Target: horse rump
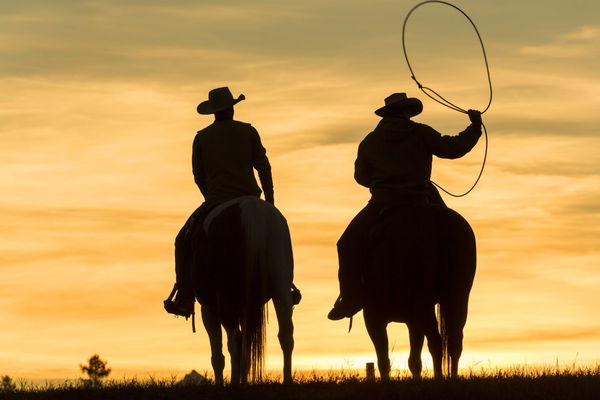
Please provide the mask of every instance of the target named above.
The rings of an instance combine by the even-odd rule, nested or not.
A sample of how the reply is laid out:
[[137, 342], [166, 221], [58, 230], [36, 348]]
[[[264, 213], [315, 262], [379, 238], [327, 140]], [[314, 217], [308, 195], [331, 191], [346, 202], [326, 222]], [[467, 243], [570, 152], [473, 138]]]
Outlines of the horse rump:
[[405, 206], [392, 209], [382, 215], [381, 219], [369, 232], [368, 250], [369, 258], [363, 272], [366, 294], [366, 302], [372, 307], [394, 316], [394, 319], [404, 320], [425, 304], [435, 304], [436, 268], [439, 256], [438, 246], [431, 234], [431, 222], [428, 213], [430, 207], [416, 206]]
[[257, 251], [255, 243], [260, 242], [261, 238], [249, 237], [258, 233], [250, 227], [244, 217], [243, 211], [244, 203], [234, 204], [220, 211], [210, 224], [208, 232], [208, 242], [209, 274], [215, 284], [213, 288], [221, 321], [234, 325], [236, 329], [241, 328], [242, 339], [241, 346], [241, 370], [244, 377], [249, 372], [253, 381], [261, 380], [264, 368], [264, 358], [266, 310], [264, 295], [265, 290], [260, 271], [260, 255]]

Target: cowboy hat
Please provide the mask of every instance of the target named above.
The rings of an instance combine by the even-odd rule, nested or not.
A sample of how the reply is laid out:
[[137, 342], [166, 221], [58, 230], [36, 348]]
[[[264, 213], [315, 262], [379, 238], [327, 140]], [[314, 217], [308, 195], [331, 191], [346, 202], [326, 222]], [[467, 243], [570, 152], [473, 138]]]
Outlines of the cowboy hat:
[[200, 103], [197, 107], [197, 112], [200, 114], [212, 114], [229, 108], [246, 98], [242, 93], [237, 99], [234, 99], [228, 87], [222, 87], [211, 90], [208, 95], [209, 99]]
[[385, 98], [385, 105], [375, 111], [375, 114], [382, 117], [392, 116], [401, 110], [408, 112], [410, 118], [421, 113], [423, 109], [423, 104], [418, 98], [408, 98], [406, 93], [395, 93]]

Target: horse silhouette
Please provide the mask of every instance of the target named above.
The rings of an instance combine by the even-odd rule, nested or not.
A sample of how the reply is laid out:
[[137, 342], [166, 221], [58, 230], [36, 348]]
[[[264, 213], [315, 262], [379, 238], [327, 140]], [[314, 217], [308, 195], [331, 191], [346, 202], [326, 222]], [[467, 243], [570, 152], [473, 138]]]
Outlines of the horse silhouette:
[[265, 326], [266, 303], [272, 298], [279, 326], [278, 336], [283, 353], [283, 382], [292, 382], [292, 353], [294, 345], [292, 316], [293, 304], [291, 289], [293, 277], [293, 258], [290, 235], [287, 223], [282, 214], [271, 204], [251, 196], [245, 196], [220, 205], [207, 216], [204, 225], [208, 243], [205, 260], [207, 273], [203, 276], [204, 282], [195, 281], [204, 326], [208, 334], [212, 353], [211, 362], [217, 384], [222, 384], [225, 361], [222, 351], [222, 339], [221, 326], [225, 328], [231, 363], [231, 384], [247, 383], [249, 373], [254, 381], [261, 380], [264, 366]]
[[[422, 369], [421, 354], [425, 336], [433, 361], [434, 375], [437, 379], [444, 375], [444, 368], [453, 377], [457, 376], [459, 359], [462, 352], [463, 329], [466, 322], [469, 296], [476, 269], [476, 245], [474, 233], [466, 220], [457, 212], [441, 206], [418, 206], [414, 207], [400, 207], [386, 211], [380, 222], [370, 232], [369, 249], [370, 261], [363, 271], [365, 293], [364, 318], [367, 330], [376, 350], [380, 375], [383, 380], [389, 379], [390, 365], [388, 350], [387, 324], [391, 322], [404, 322], [408, 326], [410, 343], [409, 368], [414, 378], [420, 378]], [[439, 304], [439, 327], [435, 311], [436, 304]]]

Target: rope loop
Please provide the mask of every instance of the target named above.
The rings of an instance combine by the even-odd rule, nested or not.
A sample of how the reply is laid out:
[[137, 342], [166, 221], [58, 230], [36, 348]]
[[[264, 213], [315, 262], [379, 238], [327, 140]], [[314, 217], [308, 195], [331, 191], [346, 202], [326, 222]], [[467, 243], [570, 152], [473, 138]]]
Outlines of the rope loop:
[[[443, 4], [452, 7], [461, 13], [469, 22], [472, 26], [477, 36], [480, 43], [486, 70], [489, 90], [489, 100], [486, 106], [481, 112], [481, 114], [485, 113], [491, 106], [493, 95], [493, 91], [488, 60], [483, 40], [478, 29], [472, 19], [462, 10], [458, 7], [446, 1], [434, 0], [428, 0], [417, 4], [409, 11], [404, 20], [402, 31], [402, 46], [406, 62], [411, 74], [411, 78], [415, 81], [419, 89], [428, 97], [436, 102], [453, 110], [461, 113], [468, 114], [467, 110], [455, 104], [432, 89], [421, 84], [417, 79], [407, 53], [405, 37], [407, 23], [410, 17], [416, 9], [426, 4], [435, 3]], [[478, 183], [483, 173], [487, 159], [488, 145], [488, 134], [485, 126], [482, 122], [482, 126], [485, 134], [485, 150], [482, 165], [479, 174], [474, 183], [467, 191], [461, 194], [454, 194], [448, 191], [436, 183], [432, 181], [433, 184], [444, 192], [454, 197], [461, 197], [465, 196], [473, 190]]]

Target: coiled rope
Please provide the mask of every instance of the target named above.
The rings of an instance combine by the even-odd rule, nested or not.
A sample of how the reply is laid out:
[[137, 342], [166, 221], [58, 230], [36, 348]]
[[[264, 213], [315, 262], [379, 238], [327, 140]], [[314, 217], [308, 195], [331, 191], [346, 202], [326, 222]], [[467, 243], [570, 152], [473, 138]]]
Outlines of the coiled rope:
[[[420, 90], [427, 96], [433, 100], [449, 108], [461, 113], [468, 114], [467, 110], [455, 104], [444, 97], [434, 90], [422, 84], [417, 80], [406, 50], [405, 33], [408, 20], [415, 10], [426, 4], [435, 3], [443, 4], [452, 7], [458, 11], [469, 21], [476, 33], [480, 43], [485, 65], [487, 75], [489, 90], [489, 100], [486, 106], [481, 113], [485, 113], [490, 107], [493, 96], [493, 92], [487, 55], [483, 41], [478, 29], [472, 19], [462, 10], [458, 7], [448, 2], [435, 0], [428, 0], [415, 5], [408, 13], [404, 21], [402, 31], [402, 42], [403, 50], [407, 65], [411, 73], [411, 77], [416, 83]], [[444, 192], [454, 197], [463, 197], [470, 193], [478, 183], [482, 175], [486, 163], [488, 148], [488, 134], [485, 126], [482, 122], [482, 126], [485, 134], [485, 150], [482, 165], [476, 180], [470, 188], [465, 192], [461, 194], [455, 194], [448, 191], [438, 184], [432, 181], [433, 184]]]

